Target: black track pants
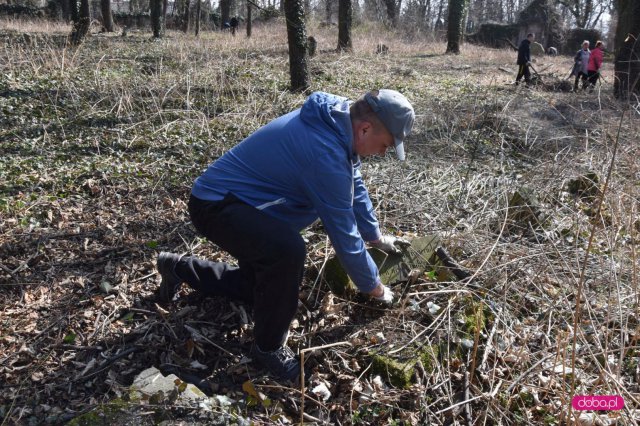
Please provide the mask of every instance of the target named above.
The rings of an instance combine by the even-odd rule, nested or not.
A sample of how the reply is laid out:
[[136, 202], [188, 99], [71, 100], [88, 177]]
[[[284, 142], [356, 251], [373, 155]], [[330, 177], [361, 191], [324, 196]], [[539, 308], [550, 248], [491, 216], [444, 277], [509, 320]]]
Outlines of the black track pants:
[[531, 80], [529, 66], [525, 64], [521, 65], [519, 65], [518, 73], [516, 79], [516, 84], [520, 83], [519, 82], [522, 78], [524, 76], [525, 81], [528, 85], [529, 84]]
[[284, 343], [291, 322], [297, 309], [299, 288], [302, 278], [306, 253], [305, 245], [300, 233], [285, 223], [241, 201], [230, 193], [223, 201], [202, 201], [192, 195], [189, 201], [189, 211], [194, 225], [198, 232], [233, 256], [238, 260], [238, 267], [193, 257], [183, 257], [176, 267], [176, 274], [193, 288], [207, 295], [221, 296], [244, 301], [253, 305], [254, 329], [255, 340], [261, 350], [272, 351]]

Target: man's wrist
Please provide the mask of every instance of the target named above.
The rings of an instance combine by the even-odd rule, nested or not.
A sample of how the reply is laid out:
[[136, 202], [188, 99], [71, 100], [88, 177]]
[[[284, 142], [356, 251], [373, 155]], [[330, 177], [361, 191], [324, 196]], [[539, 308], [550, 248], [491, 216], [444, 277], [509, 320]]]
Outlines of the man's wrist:
[[369, 294], [370, 296], [375, 297], [381, 297], [384, 293], [384, 287], [382, 283], [378, 282], [376, 286]]

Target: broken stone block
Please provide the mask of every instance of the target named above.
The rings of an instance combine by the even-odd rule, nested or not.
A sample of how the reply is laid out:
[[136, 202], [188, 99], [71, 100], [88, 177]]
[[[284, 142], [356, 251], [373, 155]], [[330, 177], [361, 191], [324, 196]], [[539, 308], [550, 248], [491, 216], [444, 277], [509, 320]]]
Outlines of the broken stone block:
[[387, 356], [380, 353], [373, 353], [371, 370], [372, 374], [379, 375], [394, 387], [406, 389], [415, 381], [417, 364], [420, 363], [426, 374], [432, 374], [438, 361], [439, 348], [434, 345], [428, 345], [418, 349], [407, 348], [400, 353], [391, 356]]
[[539, 223], [541, 215], [541, 209], [539, 200], [532, 189], [526, 187], [522, 187], [516, 190], [509, 201], [509, 205], [508, 218], [512, 225], [520, 228], [528, 229], [528, 223], [535, 225]]
[[158, 404], [168, 401], [182, 403], [188, 405], [208, 400], [208, 397], [199, 389], [194, 385], [184, 382], [174, 374], [163, 376], [161, 372], [153, 366], [141, 372], [136, 378], [132, 386], [133, 395], [138, 399], [147, 399], [152, 402]]
[[[378, 267], [382, 283], [389, 286], [407, 280], [411, 271], [418, 270], [420, 274], [432, 269], [436, 262], [435, 252], [441, 241], [438, 236], [434, 235], [411, 239], [409, 247], [403, 248], [401, 254], [388, 254], [373, 247], [367, 250]], [[356, 288], [339, 261], [336, 255], [327, 260], [324, 271], [324, 277], [333, 293], [342, 296], [355, 292]]]
[[592, 198], [596, 196], [600, 193], [599, 184], [599, 176], [594, 172], [589, 172], [584, 175], [571, 180], [568, 183], [568, 192], [573, 195], [582, 198]]

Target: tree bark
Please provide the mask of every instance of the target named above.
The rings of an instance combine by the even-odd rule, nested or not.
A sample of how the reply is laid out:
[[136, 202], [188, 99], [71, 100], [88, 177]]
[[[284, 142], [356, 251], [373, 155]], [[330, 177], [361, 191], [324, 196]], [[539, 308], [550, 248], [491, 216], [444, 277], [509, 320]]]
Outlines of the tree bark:
[[182, 30], [184, 33], [188, 33], [189, 28], [190, 24], [190, 0], [185, 0], [184, 3], [184, 7], [182, 17]]
[[71, 37], [71, 43], [75, 45], [79, 45], [84, 39], [89, 32], [90, 22], [90, 13], [89, 0], [80, 0], [80, 8], [77, 21], [74, 21], [73, 26]]
[[246, 28], [246, 32], [247, 38], [250, 38], [252, 34], [252, 7], [251, 3], [247, 0], [247, 9]]
[[71, 18], [71, 8], [70, 1], [68, 0], [58, 0], [58, 1], [61, 11], [63, 21], [68, 22]]
[[103, 27], [106, 32], [113, 32], [113, 19], [111, 11], [111, 0], [100, 0]]
[[195, 36], [198, 37], [199, 36], [201, 20], [201, 0], [197, 0], [196, 7], [196, 15], [195, 32]]
[[332, 22], [333, 4], [333, 0], [325, 0], [325, 22], [328, 23]]
[[71, 20], [74, 24], [75, 26], [75, 23], [79, 22], [80, 17], [78, 5], [78, 1], [76, 0], [69, 0], [69, 5]]
[[162, 12], [163, 6], [163, 0], [150, 0], [150, 9], [151, 25], [153, 34], [153, 38], [158, 38], [162, 37], [163, 33], [163, 24], [164, 16]]
[[397, 25], [397, 5], [395, 0], [384, 0], [385, 5], [387, 13], [388, 22], [391, 27], [396, 27]]
[[617, 0], [618, 22], [615, 38], [615, 49], [616, 53], [615, 66], [614, 95], [619, 99], [624, 100], [628, 99], [631, 93], [640, 94], [640, 2], [637, 0]]
[[464, 31], [464, 20], [466, 8], [468, 4], [468, 0], [449, 0], [448, 26], [447, 31], [447, 46], [446, 53], [459, 54], [460, 52], [460, 46], [462, 43], [462, 39]]
[[351, 36], [352, 20], [352, 0], [339, 0], [339, 11], [338, 16], [339, 20], [338, 25], [338, 51], [348, 51], [352, 50], [352, 40]]
[[305, 90], [309, 87], [310, 83], [308, 68], [308, 59], [306, 45], [307, 41], [304, 17], [304, 13], [303, 0], [284, 0], [289, 52], [291, 87], [291, 91], [301, 91]]
[[309, 0], [304, 0], [304, 5], [305, 19], [307, 22], [310, 17], [311, 13], [311, 1]]
[[230, 18], [231, 4], [231, 0], [220, 0], [220, 6], [221, 22], [220, 20], [221, 29], [225, 29], [224, 25], [229, 22]]

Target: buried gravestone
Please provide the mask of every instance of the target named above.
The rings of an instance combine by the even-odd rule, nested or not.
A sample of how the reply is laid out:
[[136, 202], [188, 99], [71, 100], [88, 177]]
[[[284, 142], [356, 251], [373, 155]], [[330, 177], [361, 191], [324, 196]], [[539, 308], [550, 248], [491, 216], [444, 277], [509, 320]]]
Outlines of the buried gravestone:
[[[429, 270], [433, 270], [436, 263], [436, 250], [441, 242], [439, 237], [434, 235], [412, 239], [409, 247], [402, 249], [402, 254], [387, 254], [377, 249], [371, 248], [368, 252], [378, 267], [382, 283], [389, 286], [408, 280], [410, 276], [419, 275]], [[355, 291], [355, 286], [346, 273], [337, 257], [334, 256], [327, 261], [324, 271], [324, 277], [333, 293], [340, 295], [347, 295]]]

